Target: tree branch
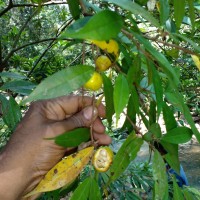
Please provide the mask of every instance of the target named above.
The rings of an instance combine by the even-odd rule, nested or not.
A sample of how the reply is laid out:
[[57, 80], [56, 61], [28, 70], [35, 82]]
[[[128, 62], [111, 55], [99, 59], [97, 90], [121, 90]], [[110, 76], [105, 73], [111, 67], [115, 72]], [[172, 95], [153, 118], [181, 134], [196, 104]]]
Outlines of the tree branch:
[[57, 1], [53, 2], [55, 1], [51, 1], [41, 4], [13, 4], [12, 0], [10, 0], [8, 6], [0, 12], [0, 17], [6, 13], [13, 8], [18, 7], [39, 7], [50, 6], [64, 4], [68, 4], [67, 1]]
[[27, 19], [25, 23], [21, 28], [17, 36], [16, 37], [16, 38], [12, 47], [12, 49], [10, 52], [2, 62], [2, 64], [0, 68], [0, 72], [1, 71], [6, 67], [7, 62], [14, 53], [16, 51], [13, 51], [13, 50], [16, 46], [24, 29], [25, 29], [30, 20], [32, 19], [35, 14], [36, 14], [37, 10], [36, 10], [31, 14], [33, 15], [30, 15], [28, 19]]
[[13, 4], [12, 0], [9, 0], [9, 3], [7, 7], [0, 12], [0, 17], [10, 10], [11, 9], [13, 8]]
[[143, 36], [146, 38], [152, 41], [156, 41], [155, 42], [163, 44], [163, 45], [172, 47], [182, 51], [188, 54], [195, 55], [199, 56], [199, 53], [197, 53], [188, 49], [175, 44], [173, 44], [160, 40], [152, 38], [148, 36]]
[[[160, 40], [158, 40], [158, 37], [152, 37], [154, 38], [147, 36], [143, 35], [144, 38], [145, 36], [145, 38], [155, 42], [163, 44], [163, 45], [172, 47], [180, 50], [184, 52], [189, 54], [194, 55], [200, 56], [199, 53], [197, 53], [188, 49], [175, 44], [173, 44]], [[121, 31], [129, 38], [132, 40], [133, 40], [133, 35], [129, 32], [123, 29]]]
[[37, 66], [38, 64], [42, 59], [49, 49], [52, 48], [52, 47], [55, 43], [56, 40], [60, 34], [64, 31], [66, 27], [70, 25], [73, 20], [74, 19], [70, 19], [66, 24], [60, 27], [61, 28], [57, 30], [59, 31], [57, 31], [55, 39], [52, 40], [47, 47], [43, 52], [38, 59], [34, 64], [33, 67], [28, 74], [27, 77], [31, 77], [30, 76], [33, 72]]

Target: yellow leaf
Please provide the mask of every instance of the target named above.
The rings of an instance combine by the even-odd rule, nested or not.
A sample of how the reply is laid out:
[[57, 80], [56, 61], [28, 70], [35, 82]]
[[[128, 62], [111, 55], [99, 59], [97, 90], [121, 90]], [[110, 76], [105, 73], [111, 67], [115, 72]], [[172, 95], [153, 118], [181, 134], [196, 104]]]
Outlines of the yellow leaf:
[[38, 193], [50, 191], [55, 190], [64, 186], [72, 182], [79, 175], [81, 171], [84, 167], [89, 161], [90, 160], [94, 150], [94, 147], [88, 147], [78, 152], [64, 158], [51, 169], [45, 176], [37, 186], [34, 190], [25, 195], [24, 198], [31, 196]]
[[192, 58], [195, 64], [199, 70], [200, 72], [200, 61], [199, 57], [195, 55], [191, 55]]

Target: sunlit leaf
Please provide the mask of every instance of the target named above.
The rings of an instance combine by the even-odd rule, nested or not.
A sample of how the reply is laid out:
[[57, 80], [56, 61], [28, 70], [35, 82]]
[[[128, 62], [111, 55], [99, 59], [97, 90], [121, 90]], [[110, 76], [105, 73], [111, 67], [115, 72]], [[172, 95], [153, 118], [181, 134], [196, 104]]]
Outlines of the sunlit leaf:
[[168, 183], [167, 178], [166, 167], [164, 161], [162, 157], [157, 150], [156, 150], [154, 154], [153, 163], [153, 177], [155, 182], [154, 185], [154, 200], [160, 199], [164, 200], [168, 200]]
[[64, 158], [49, 171], [36, 187], [34, 190], [24, 196], [28, 197], [38, 193], [55, 190], [64, 186], [70, 183], [75, 180], [75, 179], [79, 174], [84, 167], [89, 161], [90, 160], [93, 153], [94, 147], [88, 147], [78, 152]]
[[175, 128], [166, 133], [162, 138], [162, 141], [164, 141], [175, 144], [179, 144], [189, 142], [187, 141], [191, 140], [192, 136], [192, 130], [186, 127], [179, 127]]
[[114, 87], [114, 96], [113, 94], [114, 101], [114, 105], [116, 116], [117, 122], [119, 118], [121, 113], [123, 112], [123, 110], [127, 104], [128, 103], [129, 95], [129, 86], [126, 78], [121, 74], [120, 73], [116, 79]]
[[85, 142], [89, 140], [90, 136], [90, 130], [87, 128], [79, 128], [72, 130], [57, 136], [58, 137], [52, 138], [50, 139], [54, 139], [55, 143], [61, 146], [66, 147], [75, 147], [79, 145], [83, 142]]
[[60, 37], [60, 39], [65, 38], [90, 39], [93, 40], [108, 40], [117, 36], [118, 32], [119, 33], [123, 23], [121, 16], [114, 12], [107, 10], [103, 10], [105, 11], [100, 11], [100, 12], [91, 17], [85, 17], [74, 22]]
[[199, 70], [200, 72], [200, 61], [199, 57], [195, 55], [191, 55], [192, 58], [196, 66]]
[[92, 74], [94, 70], [95, 69], [91, 66], [83, 65], [79, 65], [77, 66], [73, 66], [57, 72], [51, 76], [47, 78], [36, 87], [36, 88], [29, 96], [25, 101], [25, 102], [29, 102], [35, 100], [52, 98], [64, 95], [66, 95], [79, 88], [87, 81], [88, 81]]

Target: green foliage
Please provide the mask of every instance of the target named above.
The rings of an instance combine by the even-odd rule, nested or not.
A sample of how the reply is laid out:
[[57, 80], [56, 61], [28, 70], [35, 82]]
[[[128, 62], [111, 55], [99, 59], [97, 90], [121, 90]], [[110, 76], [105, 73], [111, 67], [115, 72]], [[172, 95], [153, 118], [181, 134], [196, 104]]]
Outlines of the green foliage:
[[[200, 74], [190, 55], [200, 56], [199, 35], [200, 23], [199, 18], [200, 2], [195, 0], [179, 1], [169, 1], [161, 0], [157, 1], [155, 7], [150, 10], [147, 5], [148, 0], [138, 0], [134, 2], [129, 0], [79, 1], [69, 0], [60, 4], [48, 1], [49, 6], [40, 0], [28, 1], [21, 0], [12, 2], [16, 7], [9, 7], [9, 1], [0, 1], [0, 88], [1, 92], [0, 99], [0, 113], [3, 117], [0, 121], [0, 148], [4, 145], [11, 133], [19, 122], [26, 107], [25, 103], [41, 99], [46, 99], [74, 93], [83, 95], [88, 94], [99, 96], [103, 93], [105, 101], [107, 121], [105, 123], [112, 137], [123, 143], [119, 149], [114, 148], [115, 155], [113, 163], [109, 171], [98, 175], [90, 168], [86, 168], [77, 184], [64, 192], [74, 191], [72, 199], [98, 199], [117, 196], [121, 199], [142, 199], [143, 193], [152, 199], [186, 199], [199, 198], [199, 192], [193, 188], [179, 188], [174, 178], [173, 187], [169, 187], [166, 172], [164, 159], [178, 174], [180, 170], [180, 163], [178, 155], [178, 145], [190, 141], [194, 135], [200, 143], [200, 134], [190, 113], [199, 115], [200, 111]], [[81, 89], [84, 84], [91, 76], [95, 70], [95, 58], [101, 54], [107, 55], [112, 61], [112, 65], [110, 69], [102, 74], [104, 84], [102, 89], [92, 94]], [[55, 138], [55, 142], [62, 146], [76, 146], [90, 138], [89, 129], [82, 128]], [[147, 142], [150, 148], [154, 153], [152, 169], [150, 164], [142, 165], [132, 164], [144, 142]], [[116, 46], [111, 51], [92, 44], [90, 40], [104, 40], [106, 46], [109, 39], [114, 39], [119, 44], [119, 56], [115, 55]], [[167, 153], [164, 155], [155, 149], [155, 144], [161, 144]], [[126, 117], [124, 121], [116, 131], [115, 121], [120, 122], [122, 116]], [[62, 196], [60, 190], [53, 193], [53, 198], [58, 199]], [[164, 128], [160, 125], [159, 121], [163, 116]], [[182, 124], [177, 115], [183, 118]]]
[[54, 138], [49, 138], [52, 139], [55, 141], [56, 145], [57, 144], [64, 147], [76, 147], [82, 143], [83, 142], [87, 142], [90, 138], [90, 130], [87, 128], [80, 128], [73, 130], [66, 133], [64, 133]]

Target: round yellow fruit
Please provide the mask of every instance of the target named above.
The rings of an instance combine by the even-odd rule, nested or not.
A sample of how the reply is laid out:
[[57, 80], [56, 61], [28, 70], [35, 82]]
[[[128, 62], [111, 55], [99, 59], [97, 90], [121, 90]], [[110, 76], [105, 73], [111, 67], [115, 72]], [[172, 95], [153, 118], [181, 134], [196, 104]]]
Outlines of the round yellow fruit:
[[105, 55], [102, 55], [98, 57], [95, 62], [96, 68], [98, 71], [106, 71], [112, 64], [111, 60]]
[[103, 80], [101, 75], [97, 72], [94, 72], [92, 76], [88, 81], [88, 82], [85, 83], [84, 88], [94, 91], [95, 91], [101, 88], [102, 84], [103, 84]]
[[110, 39], [112, 40], [107, 41], [109, 42], [104, 41], [92, 40], [92, 43], [99, 47], [101, 49], [107, 51], [107, 52], [112, 54], [113, 53], [117, 58], [119, 55], [119, 47], [118, 43], [114, 40]]
[[93, 158], [92, 162], [95, 169], [100, 172], [106, 172], [110, 167], [112, 163], [113, 159], [113, 154], [112, 150], [108, 147], [100, 147], [95, 153], [93, 157]]

